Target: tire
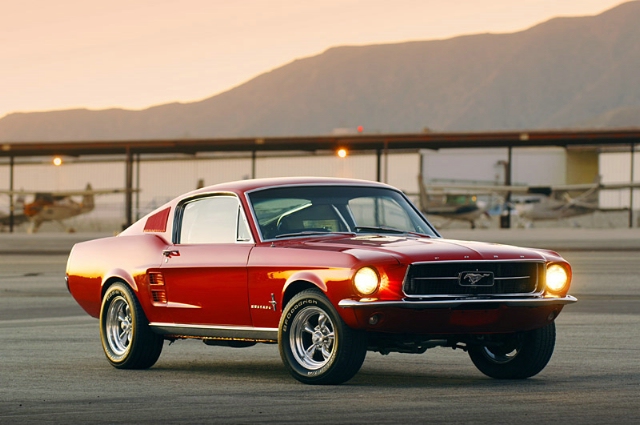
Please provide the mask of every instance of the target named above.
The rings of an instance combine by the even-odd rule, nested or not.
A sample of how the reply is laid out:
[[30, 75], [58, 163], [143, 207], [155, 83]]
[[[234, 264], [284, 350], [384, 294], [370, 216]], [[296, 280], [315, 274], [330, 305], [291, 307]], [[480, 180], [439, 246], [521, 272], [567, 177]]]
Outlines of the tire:
[[351, 329], [342, 320], [333, 306], [319, 290], [309, 289], [295, 295], [287, 305], [280, 320], [278, 337], [280, 354], [285, 366], [294, 378], [306, 384], [340, 384], [349, 380], [359, 371], [365, 359], [367, 348], [366, 335], [362, 332]]
[[504, 336], [494, 336], [491, 344], [469, 347], [469, 356], [476, 367], [487, 376], [498, 379], [524, 379], [534, 376], [543, 370], [548, 363], [554, 351], [556, 333], [555, 328], [555, 323], [552, 322], [545, 327], [530, 331]]
[[100, 334], [103, 349], [108, 361], [115, 367], [121, 369], [147, 369], [154, 365], [160, 356], [163, 346], [163, 337], [152, 332], [142, 309], [131, 289], [123, 283], [118, 282], [108, 288], [103, 299], [100, 314]]

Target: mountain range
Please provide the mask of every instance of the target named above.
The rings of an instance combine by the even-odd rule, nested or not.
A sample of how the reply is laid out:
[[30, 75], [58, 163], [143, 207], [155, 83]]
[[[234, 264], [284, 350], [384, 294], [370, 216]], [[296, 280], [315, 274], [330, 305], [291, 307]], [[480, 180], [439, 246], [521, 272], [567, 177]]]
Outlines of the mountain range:
[[9, 114], [0, 120], [0, 141], [52, 141], [146, 139], [317, 135], [330, 134], [338, 129], [362, 127], [366, 133], [412, 133], [426, 131], [484, 131], [583, 128], [617, 128], [640, 127], [640, 0], [620, 5], [597, 16], [555, 18], [520, 32], [505, 34], [477, 34], [441, 40], [418, 41], [378, 45], [333, 47], [319, 55], [293, 61], [225, 92], [198, 102], [165, 104], [138, 111], [120, 109], [94, 110], [81, 109]]

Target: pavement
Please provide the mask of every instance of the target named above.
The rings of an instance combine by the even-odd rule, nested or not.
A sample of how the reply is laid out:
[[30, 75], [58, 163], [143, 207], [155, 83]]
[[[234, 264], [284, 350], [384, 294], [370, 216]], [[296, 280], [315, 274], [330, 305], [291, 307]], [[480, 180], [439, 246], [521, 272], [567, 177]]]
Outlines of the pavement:
[[473, 239], [532, 246], [539, 245], [556, 249], [572, 263], [574, 279], [571, 292], [580, 301], [565, 308], [557, 320], [557, 341], [551, 362], [539, 375], [527, 380], [491, 380], [476, 370], [465, 351], [436, 348], [422, 355], [368, 353], [361, 372], [344, 385], [325, 387], [303, 385], [291, 378], [282, 364], [276, 345], [260, 344], [250, 348], [210, 347], [195, 339], [166, 344], [157, 365], [148, 370], [116, 370], [106, 362], [100, 343], [98, 321], [85, 314], [68, 292], [64, 282], [66, 255], [75, 242], [110, 235], [102, 233], [78, 233], [0, 234], [0, 251], [18, 254], [0, 256], [0, 424], [182, 424], [189, 423], [296, 424], [314, 417], [333, 424], [463, 423], [522, 424], [640, 424], [640, 295], [637, 265], [640, 231], [635, 229], [590, 230], [564, 229], [444, 230], [444, 236], [461, 239]]

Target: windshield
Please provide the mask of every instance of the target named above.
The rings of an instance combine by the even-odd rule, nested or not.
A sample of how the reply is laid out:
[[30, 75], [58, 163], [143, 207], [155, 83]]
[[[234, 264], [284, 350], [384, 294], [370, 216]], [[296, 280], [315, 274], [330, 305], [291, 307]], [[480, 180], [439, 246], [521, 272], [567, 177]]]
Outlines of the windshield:
[[370, 233], [413, 233], [430, 236], [436, 236], [435, 232], [429, 224], [402, 194], [392, 189], [373, 187], [343, 186], [296, 186], [265, 189], [251, 192], [248, 197], [263, 240], [285, 237], [324, 233], [346, 232], [359, 234]]

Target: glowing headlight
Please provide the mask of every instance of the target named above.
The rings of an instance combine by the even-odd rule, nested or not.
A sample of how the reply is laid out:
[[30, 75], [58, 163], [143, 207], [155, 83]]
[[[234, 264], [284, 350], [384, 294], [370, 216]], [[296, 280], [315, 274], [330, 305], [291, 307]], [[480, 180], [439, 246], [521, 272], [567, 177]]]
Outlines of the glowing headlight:
[[353, 280], [356, 288], [361, 294], [365, 295], [369, 295], [373, 293], [378, 289], [379, 281], [379, 277], [375, 270], [369, 267], [364, 267], [357, 271]]
[[558, 265], [552, 265], [547, 268], [546, 277], [546, 285], [549, 290], [553, 292], [559, 292], [563, 290], [568, 282], [568, 276], [566, 270], [562, 266]]

